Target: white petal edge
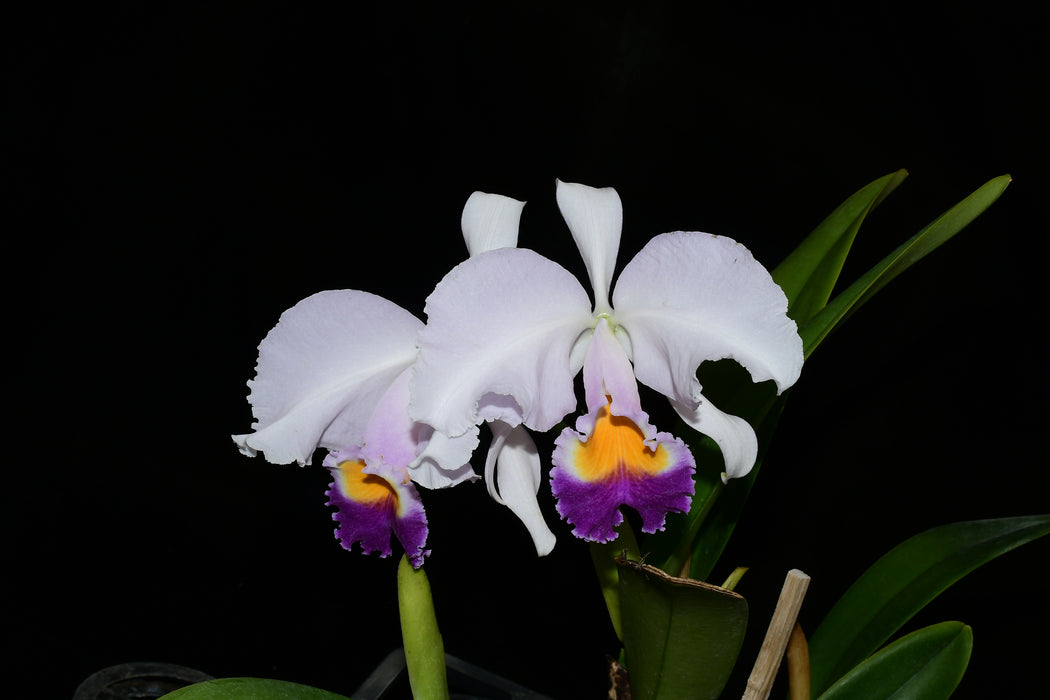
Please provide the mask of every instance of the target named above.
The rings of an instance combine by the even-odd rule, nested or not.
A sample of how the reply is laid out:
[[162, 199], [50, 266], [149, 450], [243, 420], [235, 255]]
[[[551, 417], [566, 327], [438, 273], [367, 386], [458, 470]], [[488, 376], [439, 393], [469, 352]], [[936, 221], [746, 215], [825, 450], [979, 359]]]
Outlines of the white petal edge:
[[[577, 406], [568, 360], [574, 340], [592, 323], [587, 294], [573, 275], [560, 266], [530, 250], [513, 248], [485, 252], [460, 264], [441, 281], [426, 302], [427, 324], [419, 336], [420, 350], [411, 383], [413, 418], [455, 438], [495, 413], [479, 414], [479, 405], [487, 396], [513, 397], [514, 407], [501, 414], [511, 423], [521, 422], [538, 431], [547, 431]], [[486, 409], [494, 403], [488, 400], [482, 408]]]
[[278, 322], [260, 344], [255, 378], [248, 383], [254, 418], [253, 433], [232, 436], [242, 453], [252, 456], [262, 451], [269, 462], [280, 464], [295, 462], [301, 465], [309, 463], [317, 447], [338, 450], [358, 443], [377, 403], [397, 376], [412, 363], [416, 355], [415, 340], [423, 322], [392, 302], [372, 294], [354, 290], [334, 290], [311, 295], [283, 313]]
[[584, 261], [595, 296], [594, 307], [596, 314], [609, 311], [609, 292], [615, 267], [622, 229], [622, 203], [614, 188], [595, 188], [576, 183], [568, 183], [558, 180], [556, 191], [557, 202]]
[[487, 488], [494, 500], [508, 507], [523, 523], [531, 536], [539, 556], [545, 556], [553, 550], [557, 539], [547, 525], [538, 505], [537, 495], [541, 480], [540, 460], [537, 447], [525, 428], [521, 426], [513, 427], [501, 421], [490, 422], [493, 434], [493, 440], [486, 459], [485, 476]]
[[713, 439], [719, 447], [723, 457], [725, 468], [722, 477], [724, 483], [730, 479], [746, 476], [754, 466], [758, 455], [758, 444], [757, 437], [751, 425], [743, 419], [723, 412], [701, 396], [695, 408], [672, 399], [671, 404], [682, 419], [699, 432]]
[[623, 268], [613, 293], [614, 319], [629, 335], [636, 376], [642, 383], [684, 404], [697, 401], [701, 391], [695, 372], [703, 361], [731, 358], [746, 368], [755, 382], [774, 379], [780, 392], [792, 385], [800, 375], [803, 359], [802, 342], [794, 322], [787, 315], [787, 298], [765, 269], [744, 246], [728, 238], [695, 232], [676, 232], [656, 236]]
[[520, 217], [525, 203], [502, 195], [479, 192], [474, 192], [469, 196], [462, 213], [461, 220], [462, 232], [470, 257], [486, 251], [506, 247], [512, 248], [517, 246]]

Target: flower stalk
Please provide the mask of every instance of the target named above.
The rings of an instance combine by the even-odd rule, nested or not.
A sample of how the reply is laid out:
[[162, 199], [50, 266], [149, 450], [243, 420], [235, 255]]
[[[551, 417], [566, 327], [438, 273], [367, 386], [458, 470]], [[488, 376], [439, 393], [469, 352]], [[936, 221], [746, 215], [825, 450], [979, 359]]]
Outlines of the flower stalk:
[[398, 567], [398, 596], [401, 627], [408, 674], [413, 697], [428, 700], [447, 700], [449, 696], [443, 642], [438, 626], [428, 579], [422, 567], [415, 569], [404, 555]]

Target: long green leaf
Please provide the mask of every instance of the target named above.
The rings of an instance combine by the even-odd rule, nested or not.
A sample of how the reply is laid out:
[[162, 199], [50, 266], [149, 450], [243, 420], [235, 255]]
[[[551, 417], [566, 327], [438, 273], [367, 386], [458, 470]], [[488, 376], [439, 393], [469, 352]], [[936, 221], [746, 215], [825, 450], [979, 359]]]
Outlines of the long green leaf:
[[973, 637], [971, 628], [959, 622], [944, 622], [918, 630], [893, 643], [853, 669], [826, 692], [819, 696], [818, 700], [939, 700], [948, 699], [964, 675], [971, 654]]
[[162, 700], [345, 700], [349, 700], [347, 697], [312, 687], [278, 680], [237, 677], [211, 680], [187, 686], [162, 696]]
[[698, 581], [671, 577], [654, 567], [618, 558], [620, 574], [620, 594], [625, 660], [633, 697], [648, 700], [714, 699], [719, 697], [736, 663], [747, 627], [748, 608], [745, 599], [736, 593]]
[[844, 202], [822, 221], [771, 273], [773, 278], [784, 291], [789, 301], [788, 314], [798, 322], [803, 323], [825, 306], [839, 277], [846, 258], [859, 229], [867, 215], [893, 191], [907, 176], [906, 170], [898, 170], [867, 185]]
[[923, 257], [944, 243], [970, 223], [998, 199], [1010, 182], [1010, 175], [1004, 175], [990, 181], [928, 225], [891, 253], [827, 304], [822, 310], [809, 320], [801, 324], [799, 331], [804, 343], [804, 353], [807, 358], [838, 324], [859, 308], [884, 286]]
[[952, 584], [976, 568], [1010, 550], [1050, 533], [1050, 514], [955, 523], [934, 528], [908, 539], [883, 556], [854, 583], [830, 610], [810, 639], [811, 683], [815, 693], [821, 692], [876, 650], [917, 612]]
[[423, 569], [414, 569], [404, 555], [399, 564], [397, 577], [399, 606], [403, 643], [410, 684], [414, 697], [440, 700], [449, 698], [443, 642], [436, 619], [429, 582]]

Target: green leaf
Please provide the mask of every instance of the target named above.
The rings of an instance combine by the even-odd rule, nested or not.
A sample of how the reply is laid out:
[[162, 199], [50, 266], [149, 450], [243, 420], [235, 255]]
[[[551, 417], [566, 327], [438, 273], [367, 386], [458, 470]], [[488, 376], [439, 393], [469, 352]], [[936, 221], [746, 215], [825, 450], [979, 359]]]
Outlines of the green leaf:
[[254, 678], [224, 678], [193, 684], [164, 695], [161, 700], [349, 700], [347, 697], [312, 687], [284, 681]]
[[404, 555], [398, 566], [398, 596], [403, 643], [410, 684], [414, 697], [439, 700], [449, 698], [443, 641], [438, 627], [428, 580], [423, 568], [414, 569]]
[[730, 676], [741, 648], [747, 626], [748, 608], [745, 599], [736, 593], [698, 581], [672, 577], [655, 567], [619, 558], [620, 576], [620, 595], [625, 662], [630, 681], [632, 697], [646, 700], [665, 699], [718, 698]]
[[808, 320], [825, 306], [839, 277], [846, 258], [859, 229], [869, 212], [881, 203], [907, 176], [906, 170], [898, 170], [871, 183], [854, 194], [837, 208], [772, 271], [772, 277], [784, 291], [789, 301], [788, 314], [801, 324]]
[[818, 700], [884, 700], [891, 698], [898, 700], [937, 700], [949, 698], [964, 674], [971, 654], [973, 637], [971, 628], [959, 622], [945, 622], [918, 630], [893, 643], [853, 669], [826, 692], [819, 696]]
[[976, 568], [1010, 550], [1050, 533], [1050, 514], [955, 523], [934, 528], [908, 539], [883, 556], [854, 583], [830, 610], [810, 639], [811, 683], [815, 693], [821, 692], [876, 650], [917, 612], [952, 584]]
[[1010, 175], [1004, 175], [990, 181], [935, 220], [896, 249], [837, 296], [812, 318], [800, 324], [799, 331], [804, 343], [804, 353], [807, 358], [835, 327], [867, 301], [884, 286], [923, 257], [944, 243], [970, 223], [998, 199], [1010, 182]]

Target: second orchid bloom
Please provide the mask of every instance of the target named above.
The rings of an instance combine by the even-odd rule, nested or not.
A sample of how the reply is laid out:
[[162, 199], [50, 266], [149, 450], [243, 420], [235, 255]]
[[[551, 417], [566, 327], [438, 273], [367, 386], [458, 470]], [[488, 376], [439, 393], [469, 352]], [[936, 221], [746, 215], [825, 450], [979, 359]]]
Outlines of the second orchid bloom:
[[638, 510], [646, 533], [663, 529], [667, 512], [688, 510], [693, 489], [694, 460], [684, 442], [652, 426], [641, 406], [637, 381], [663, 394], [686, 423], [715, 440], [723, 452], [726, 479], [746, 475], [756, 460], [758, 447], [754, 430], [744, 420], [721, 412], [702, 395], [696, 372], [703, 361], [731, 358], [747, 369], [755, 382], [773, 380], [781, 392], [798, 380], [803, 360], [802, 343], [795, 324], [787, 315], [787, 297], [745, 247], [730, 239], [703, 233], [677, 232], [655, 236], [624, 268], [611, 289], [622, 227], [622, 207], [616, 190], [557, 182], [557, 201], [587, 269], [594, 297], [562, 266], [526, 248], [502, 248], [479, 253], [455, 268], [438, 284], [426, 303], [427, 324], [419, 337], [419, 353], [411, 382], [411, 416], [450, 437], [471, 434], [482, 421], [499, 421], [545, 433], [578, 407], [572, 379], [582, 369], [586, 412], [557, 438], [551, 479], [558, 510], [580, 538], [601, 543], [615, 538], [623, 504]]

